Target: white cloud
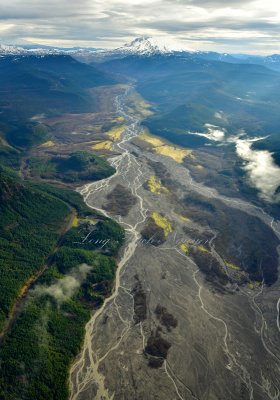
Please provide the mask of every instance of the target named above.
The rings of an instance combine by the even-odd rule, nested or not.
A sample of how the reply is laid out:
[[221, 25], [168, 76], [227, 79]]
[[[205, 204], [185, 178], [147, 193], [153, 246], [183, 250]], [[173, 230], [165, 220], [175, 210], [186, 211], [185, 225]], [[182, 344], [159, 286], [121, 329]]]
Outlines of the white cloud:
[[123, 0], [94, 0], [81, 0], [77, 2], [73, 0], [50, 0], [46, 3], [39, 0], [26, 0], [23, 5], [22, 0], [3, 0], [0, 5], [0, 21], [1, 41], [8, 43], [21, 43], [30, 41], [57, 46], [61, 42], [68, 46], [82, 45], [98, 47], [117, 47], [136, 36], [143, 35], [151, 35], [156, 36], [169, 35], [175, 38], [184, 41], [187, 46], [204, 50], [214, 50], [230, 52], [280, 52], [280, 35], [279, 30], [280, 16], [279, 3], [275, 0], [251, 0], [225, 2], [220, 0], [132, 0], [128, 2]]
[[225, 134], [225, 130], [222, 128], [208, 123], [204, 125], [207, 130], [207, 133], [193, 132], [188, 132], [191, 134], [204, 137], [212, 141], [216, 141], [219, 142], [224, 140]]

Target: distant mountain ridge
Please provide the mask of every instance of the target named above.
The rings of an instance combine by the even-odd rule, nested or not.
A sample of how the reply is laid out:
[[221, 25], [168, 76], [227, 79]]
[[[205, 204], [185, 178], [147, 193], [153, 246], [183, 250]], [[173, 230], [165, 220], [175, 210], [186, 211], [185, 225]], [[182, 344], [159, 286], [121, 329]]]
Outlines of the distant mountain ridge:
[[41, 56], [50, 55], [74, 55], [82, 53], [90, 54], [101, 50], [98, 49], [86, 48], [71, 48], [67, 49], [47, 47], [46, 46], [40, 47], [33, 46], [31, 47], [25, 47], [10, 45], [0, 44], [0, 56], [15, 55], [27, 56], [28, 55], [37, 55]]
[[114, 53], [128, 55], [135, 54], [141, 55], [170, 54], [177, 52], [192, 52], [195, 50], [187, 49], [175, 42], [170, 42], [166, 43], [162, 40], [156, 38], [146, 37], [139, 37], [128, 43], [127, 43], [120, 47], [112, 50], [89, 48], [68, 48], [68, 49], [45, 47], [47, 46], [20, 46], [0, 44], [0, 55], [19, 54], [19, 55], [34, 54], [38, 54], [42, 55], [49, 54], [66, 54], [89, 53], [94, 53], [98, 52], [103, 53]]
[[21, 46], [0, 44], [0, 58], [16, 55], [17, 56], [27, 56], [32, 55], [42, 57], [53, 55], [69, 55], [84, 63], [101, 63], [112, 60], [121, 59], [132, 56], [133, 57], [151, 58], [161, 56], [170, 58], [174, 57], [186, 59], [213, 61], [219, 61], [234, 64], [254, 64], [261, 65], [272, 70], [280, 72], [280, 54], [274, 54], [266, 56], [257, 55], [221, 53], [212, 51], [201, 51], [188, 48], [181, 44], [171, 40], [148, 37], [138, 37], [128, 43], [115, 49], [82, 48], [54, 48], [47, 46]]

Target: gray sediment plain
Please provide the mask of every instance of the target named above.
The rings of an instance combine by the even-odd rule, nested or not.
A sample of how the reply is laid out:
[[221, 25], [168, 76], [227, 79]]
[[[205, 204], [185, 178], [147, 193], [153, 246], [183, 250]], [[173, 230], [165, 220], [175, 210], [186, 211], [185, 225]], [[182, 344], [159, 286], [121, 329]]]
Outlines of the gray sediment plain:
[[[262, 283], [253, 288], [245, 284], [239, 284], [231, 280], [222, 287], [208, 279], [198, 266], [189, 252], [183, 251], [182, 242], [187, 245], [196, 239], [192, 237], [193, 230], [208, 236], [206, 257], [214, 259], [227, 274], [223, 255], [219, 254], [214, 244], [220, 232], [193, 221], [181, 218], [182, 200], [195, 193], [208, 199], [218, 200], [233, 211], [244, 212], [244, 225], [248, 216], [252, 216], [265, 224], [279, 240], [280, 224], [261, 209], [241, 199], [222, 196], [214, 189], [193, 181], [187, 168], [168, 157], [146, 150], [139, 150], [136, 137], [141, 131], [140, 121], [126, 111], [127, 92], [116, 99], [116, 106], [120, 115], [125, 117], [128, 127], [121, 140], [114, 145], [119, 155], [113, 157], [110, 161], [117, 171], [115, 175], [103, 181], [87, 185], [80, 189], [88, 205], [117, 220], [126, 229], [126, 243], [120, 256], [114, 291], [99, 310], [95, 311], [86, 327], [85, 338], [82, 350], [72, 366], [69, 380], [71, 400], [151, 400], [155, 399], [208, 400], [276, 400], [280, 398], [279, 302], [280, 290], [280, 280], [268, 287]], [[156, 211], [170, 222], [172, 229], [162, 244], [156, 246], [143, 242], [141, 234], [149, 216]], [[113, 215], [103, 209], [108, 195], [118, 185], [123, 185], [137, 200], [126, 216]], [[160, 194], [152, 193], [144, 187], [147, 180], [156, 173], [152, 166], [155, 162], [163, 164], [168, 172], [169, 178], [173, 183], [171, 191]]]

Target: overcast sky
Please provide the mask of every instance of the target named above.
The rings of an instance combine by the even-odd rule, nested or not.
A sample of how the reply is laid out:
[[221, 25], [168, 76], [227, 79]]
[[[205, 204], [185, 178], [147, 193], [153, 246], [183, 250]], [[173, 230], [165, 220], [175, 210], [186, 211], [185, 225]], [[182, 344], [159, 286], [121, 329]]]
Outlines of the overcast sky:
[[91, 0], [0, 0], [0, 42], [7, 44], [23, 44], [31, 43], [65, 47], [77, 46], [98, 47], [117, 47], [137, 36], [171, 37], [194, 49], [230, 52], [265, 53], [280, 53], [280, 0], [274, 0], [158, 0]]

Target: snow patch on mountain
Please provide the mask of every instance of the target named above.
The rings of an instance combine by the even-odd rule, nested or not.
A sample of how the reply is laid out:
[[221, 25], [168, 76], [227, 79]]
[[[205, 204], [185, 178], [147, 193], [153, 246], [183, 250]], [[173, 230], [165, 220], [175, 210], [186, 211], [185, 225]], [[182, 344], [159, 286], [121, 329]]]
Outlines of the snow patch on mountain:
[[96, 52], [96, 50], [83, 48], [75, 49], [70, 49], [48, 48], [39, 48], [41, 47], [27, 48], [18, 46], [14, 46], [10, 45], [0, 44], [0, 56], [17, 55], [23, 55], [21, 56], [32, 55], [42, 56], [53, 55], [77, 55], [86, 53], [87, 54]]
[[130, 42], [123, 46], [113, 51], [120, 54], [133, 55], [142, 55], [147, 56], [165, 54], [172, 54], [178, 52], [193, 52], [194, 50], [185, 47], [181, 44], [170, 39], [163, 38], [139, 37]]

